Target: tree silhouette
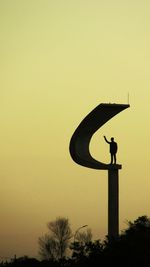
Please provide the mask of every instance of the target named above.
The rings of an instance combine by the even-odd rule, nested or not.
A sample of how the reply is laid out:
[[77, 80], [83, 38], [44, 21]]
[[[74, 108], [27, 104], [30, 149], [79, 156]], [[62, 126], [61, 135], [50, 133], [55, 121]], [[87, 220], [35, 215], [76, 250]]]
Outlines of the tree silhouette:
[[57, 260], [62, 259], [65, 255], [66, 257], [66, 252], [69, 244], [69, 240], [72, 236], [72, 232], [70, 226], [69, 221], [67, 218], [61, 217], [57, 217], [56, 220], [49, 222], [47, 225], [50, 232], [44, 236], [39, 238], [39, 244], [40, 250], [39, 252], [43, 259], [53, 259]]
[[94, 240], [96, 241], [91, 241], [87, 243], [85, 243], [75, 242], [71, 244], [71, 248], [73, 251], [72, 257], [73, 261], [73, 267], [75, 266], [79, 267], [80, 266], [85, 267], [89, 266], [87, 267], [99, 266], [100, 262], [101, 264], [103, 259], [102, 257], [103, 249], [103, 244], [99, 241], [101, 240]]
[[39, 238], [39, 253], [42, 259], [47, 260], [55, 260], [59, 258], [59, 253], [58, 242], [51, 236], [47, 234], [45, 234], [45, 235]]
[[122, 232], [118, 239], [119, 240], [108, 240], [110, 239], [105, 240], [105, 247], [103, 253], [105, 257], [106, 262], [113, 262], [115, 265], [120, 263], [118, 262], [122, 260], [122, 265], [120, 266], [137, 266], [142, 265], [140, 266], [150, 265], [150, 218], [144, 215], [139, 217], [135, 220], [133, 222], [129, 221], [127, 222], [128, 226], [128, 228], [123, 231]]
[[91, 242], [92, 240], [92, 232], [90, 228], [86, 229], [86, 230], [81, 232], [77, 232], [76, 237], [76, 239], [80, 244], [85, 245], [87, 243]]

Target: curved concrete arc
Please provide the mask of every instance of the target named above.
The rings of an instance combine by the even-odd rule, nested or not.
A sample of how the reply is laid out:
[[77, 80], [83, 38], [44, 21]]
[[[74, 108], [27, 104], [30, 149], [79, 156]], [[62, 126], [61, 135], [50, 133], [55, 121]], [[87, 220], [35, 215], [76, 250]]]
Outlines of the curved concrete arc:
[[106, 170], [107, 169], [121, 169], [121, 165], [115, 164], [117, 165], [112, 165], [103, 163], [93, 158], [90, 153], [89, 148], [90, 141], [94, 133], [109, 120], [120, 112], [129, 107], [129, 105], [125, 104], [107, 104], [103, 103], [99, 105], [86, 116], [79, 125], [75, 131], [70, 141], [70, 148], [69, 146], [71, 156], [74, 161], [78, 164], [89, 168], [96, 169]]

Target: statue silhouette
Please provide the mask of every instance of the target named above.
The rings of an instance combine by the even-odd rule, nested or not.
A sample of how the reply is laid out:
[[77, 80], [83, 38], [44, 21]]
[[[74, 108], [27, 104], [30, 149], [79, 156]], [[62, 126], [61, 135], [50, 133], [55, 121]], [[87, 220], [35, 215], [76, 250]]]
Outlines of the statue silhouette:
[[116, 159], [117, 147], [117, 143], [115, 142], [113, 137], [111, 137], [111, 142], [108, 141], [105, 135], [104, 137], [105, 141], [110, 145], [110, 149], [111, 159], [111, 163], [109, 164], [113, 164], [113, 160], [115, 165], [116, 163]]

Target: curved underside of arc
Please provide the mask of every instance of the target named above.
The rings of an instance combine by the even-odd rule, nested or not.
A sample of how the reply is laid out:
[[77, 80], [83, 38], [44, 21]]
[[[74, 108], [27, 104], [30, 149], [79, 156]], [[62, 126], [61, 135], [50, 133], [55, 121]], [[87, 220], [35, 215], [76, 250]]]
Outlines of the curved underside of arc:
[[121, 169], [121, 165], [116, 164], [116, 165], [105, 164], [105, 163], [98, 161], [92, 157], [90, 153], [89, 148], [90, 141], [94, 133], [101, 127], [109, 120], [116, 115], [125, 109], [129, 107], [129, 105], [127, 104], [107, 104], [104, 103], [100, 104], [85, 117], [81, 122], [75, 131], [70, 141], [70, 145], [69, 148], [72, 159], [78, 164], [89, 168], [96, 169], [106, 170], [107, 169]]

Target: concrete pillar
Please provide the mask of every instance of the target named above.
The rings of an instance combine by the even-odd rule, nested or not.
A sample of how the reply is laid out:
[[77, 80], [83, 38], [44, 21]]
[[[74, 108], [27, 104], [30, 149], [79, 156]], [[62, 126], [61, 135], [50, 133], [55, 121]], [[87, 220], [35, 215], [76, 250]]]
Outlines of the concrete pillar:
[[118, 168], [113, 168], [113, 165], [108, 171], [108, 237], [111, 238], [117, 238], [119, 235], [119, 177], [118, 172], [119, 172]]

